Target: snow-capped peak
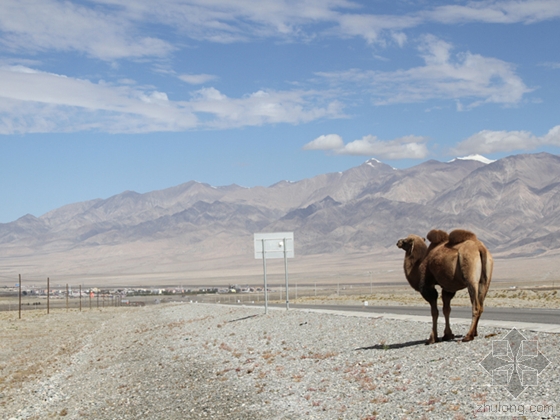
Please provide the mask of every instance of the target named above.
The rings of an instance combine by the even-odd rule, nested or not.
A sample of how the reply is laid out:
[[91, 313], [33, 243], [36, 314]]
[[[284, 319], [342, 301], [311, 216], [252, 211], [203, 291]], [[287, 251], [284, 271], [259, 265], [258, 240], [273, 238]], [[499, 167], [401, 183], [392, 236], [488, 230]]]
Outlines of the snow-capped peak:
[[378, 164], [381, 164], [382, 162], [374, 158], [372, 158], [364, 162], [370, 166], [375, 167], [377, 163]]
[[[374, 158], [371, 158], [365, 162], [365, 164], [373, 168], [378, 168], [380, 164], [381, 165], [384, 167], [388, 166], [388, 165]], [[393, 171], [397, 169], [392, 167]]]
[[456, 160], [473, 160], [481, 162], [485, 164], [489, 164], [490, 163], [495, 162], [495, 160], [492, 160], [478, 154], [474, 154], [469, 156], [461, 157], [457, 157], [457, 158], [450, 161], [451, 162], [455, 161]]

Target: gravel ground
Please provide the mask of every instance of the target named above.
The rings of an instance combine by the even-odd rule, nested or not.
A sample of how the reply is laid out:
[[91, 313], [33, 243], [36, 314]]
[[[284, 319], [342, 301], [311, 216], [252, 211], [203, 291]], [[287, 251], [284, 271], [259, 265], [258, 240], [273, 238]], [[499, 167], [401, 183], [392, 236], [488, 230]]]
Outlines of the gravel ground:
[[[112, 308], [52, 313], [24, 312], [22, 320], [17, 319], [17, 313], [0, 313], [0, 419], [46, 419], [64, 417], [70, 419], [359, 419], [448, 419], [493, 418], [476, 412], [483, 405], [492, 403], [547, 406], [548, 413], [531, 418], [557, 418], [556, 405], [560, 389], [558, 374], [560, 335], [520, 331], [527, 339], [538, 340], [540, 351], [551, 363], [539, 376], [538, 386], [528, 387], [515, 401], [503, 386], [492, 386], [492, 377], [478, 364], [492, 352], [492, 341], [503, 338], [510, 331], [479, 326], [479, 337], [470, 343], [448, 342], [427, 346], [423, 344], [431, 329], [428, 323], [389, 320], [376, 317], [344, 316], [292, 310], [272, 310], [266, 316], [262, 309], [199, 304], [167, 304], [132, 308]], [[466, 334], [466, 326], [456, 325], [455, 334]]]

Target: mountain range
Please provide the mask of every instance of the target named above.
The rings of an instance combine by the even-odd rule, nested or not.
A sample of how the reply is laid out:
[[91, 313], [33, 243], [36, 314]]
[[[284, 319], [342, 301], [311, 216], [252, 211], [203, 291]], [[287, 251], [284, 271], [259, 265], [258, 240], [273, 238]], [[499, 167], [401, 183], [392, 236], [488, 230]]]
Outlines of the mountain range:
[[192, 181], [166, 189], [142, 194], [127, 191], [106, 199], [96, 199], [64, 206], [38, 217], [27, 215], [10, 223], [0, 224], [0, 260], [21, 262], [30, 257], [47, 260], [71, 255], [79, 264], [80, 256], [111, 259], [119, 269], [126, 271], [127, 254], [143, 256], [146, 265], [172, 260], [185, 262], [217, 259], [253, 254], [253, 232], [294, 231], [297, 255], [371, 253], [383, 253], [393, 249], [397, 239], [412, 233], [424, 235], [434, 227], [446, 230], [460, 227], [473, 230], [497, 257], [526, 257], [554, 253], [560, 246], [560, 157], [546, 153], [513, 155], [496, 161], [461, 159], [445, 162], [431, 160], [407, 169], [396, 169], [374, 159], [343, 172], [325, 174], [295, 182], [282, 181], [268, 187], [245, 188], [237, 185], [218, 187]]

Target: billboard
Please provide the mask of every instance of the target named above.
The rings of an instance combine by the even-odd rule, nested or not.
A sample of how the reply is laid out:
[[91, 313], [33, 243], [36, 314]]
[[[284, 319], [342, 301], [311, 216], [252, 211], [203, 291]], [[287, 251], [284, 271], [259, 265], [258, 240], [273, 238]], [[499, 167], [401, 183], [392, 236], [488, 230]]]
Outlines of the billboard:
[[264, 246], [264, 252], [266, 259], [279, 258], [294, 258], [294, 236], [293, 232], [276, 232], [272, 233], [254, 233], [254, 253], [255, 259], [263, 259], [263, 244]]

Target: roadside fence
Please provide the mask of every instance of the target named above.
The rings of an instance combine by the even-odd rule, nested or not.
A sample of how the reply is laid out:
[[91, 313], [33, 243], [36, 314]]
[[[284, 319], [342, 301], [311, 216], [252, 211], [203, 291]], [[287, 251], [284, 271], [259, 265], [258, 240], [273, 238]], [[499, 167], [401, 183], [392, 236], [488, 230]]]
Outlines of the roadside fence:
[[[15, 285], [0, 287], [0, 311], [18, 311], [18, 317], [22, 319], [22, 312], [33, 310], [49, 314], [51, 309], [84, 311], [108, 307], [126, 307], [173, 302], [196, 303], [253, 304], [264, 303], [265, 297], [262, 285], [224, 286], [219, 287], [213, 286], [168, 287], [156, 286], [96, 287], [80, 284], [52, 284], [50, 278], [46, 278], [45, 282], [39, 285], [37, 281], [27, 284], [20, 274]], [[290, 284], [287, 299], [285, 285], [281, 283], [268, 285], [268, 302], [273, 303], [285, 304], [287, 300], [291, 303], [308, 302], [326, 297], [343, 299], [347, 297], [368, 299], [373, 297], [376, 292], [386, 288], [386, 284], [373, 282], [349, 283], [316, 283]]]

